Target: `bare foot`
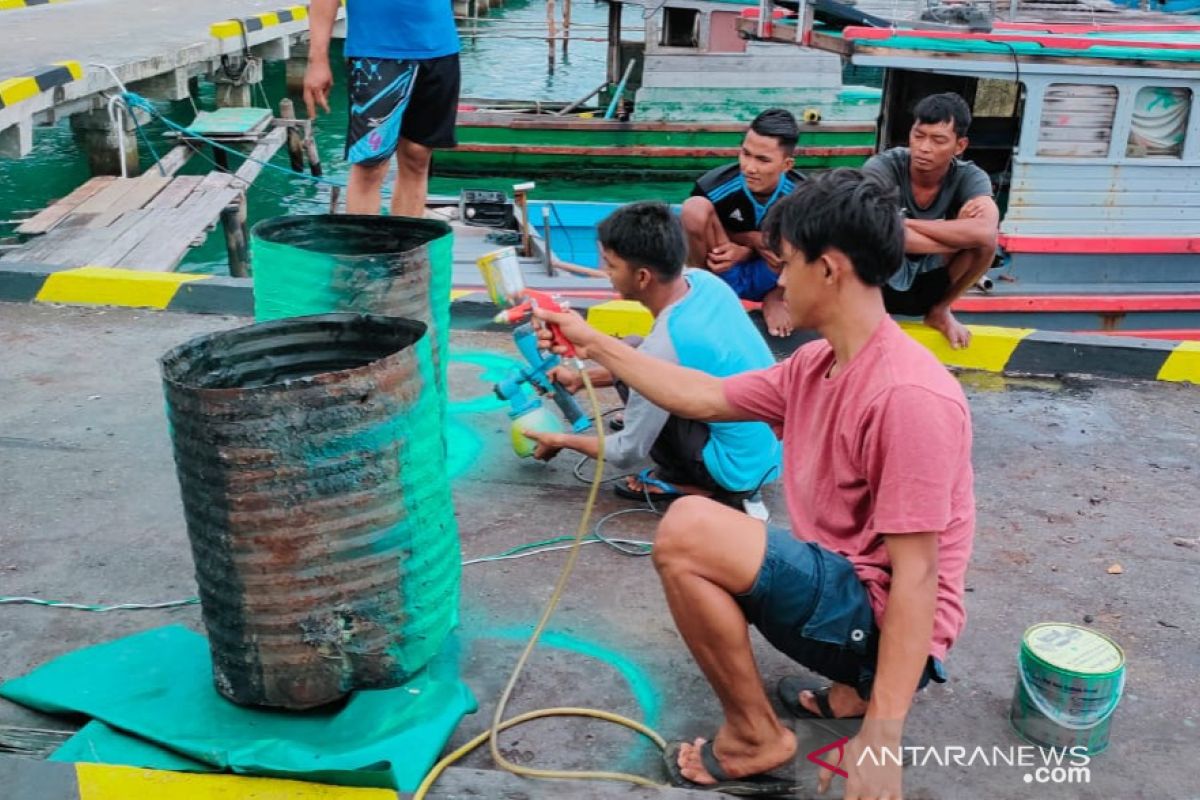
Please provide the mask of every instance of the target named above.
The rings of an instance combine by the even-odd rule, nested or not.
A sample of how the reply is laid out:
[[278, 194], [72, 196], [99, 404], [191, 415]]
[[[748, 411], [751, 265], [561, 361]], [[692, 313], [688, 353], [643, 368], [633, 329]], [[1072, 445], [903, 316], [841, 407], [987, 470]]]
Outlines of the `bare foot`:
[[947, 305], [934, 306], [926, 315], [924, 321], [926, 325], [942, 333], [950, 345], [952, 349], [960, 349], [968, 346], [971, 339], [971, 332], [954, 317]]
[[768, 331], [771, 335], [782, 337], [790, 336], [794, 329], [790, 312], [781, 292], [777, 288], [766, 295], [762, 302], [762, 311]]
[[[829, 691], [829, 705], [834, 714], [834, 718], [853, 718], [865, 716], [869, 702], [862, 699], [854, 688], [848, 685], [833, 682]], [[817, 702], [813, 691], [806, 690], [799, 693], [798, 700], [803, 708], [820, 717], [824, 715]]]
[[[794, 733], [775, 722], [775, 732], [763, 741], [747, 741], [735, 736], [726, 725], [722, 725], [715, 738], [713, 752], [721, 766], [730, 778], [740, 778], [768, 772], [791, 762], [796, 750], [796, 741]], [[682, 743], [677, 762], [684, 777], [697, 784], [710, 785], [718, 782], [704, 767], [699, 750], [706, 740], [698, 737], [692, 744]]]

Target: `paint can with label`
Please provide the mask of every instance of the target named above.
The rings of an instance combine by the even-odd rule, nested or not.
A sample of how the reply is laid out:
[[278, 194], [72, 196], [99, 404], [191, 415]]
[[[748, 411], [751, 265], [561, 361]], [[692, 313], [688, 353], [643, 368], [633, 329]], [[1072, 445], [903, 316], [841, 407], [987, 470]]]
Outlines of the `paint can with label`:
[[1010, 718], [1014, 730], [1024, 739], [1038, 745], [1054, 748], [1084, 748], [1089, 755], [1097, 755], [1108, 746], [1112, 718], [1122, 694], [1125, 681], [1125, 658], [1122, 649], [1109, 637], [1088, 628], [1068, 623], [1041, 623], [1028, 628], [1023, 635], [1018, 661], [1018, 674]]

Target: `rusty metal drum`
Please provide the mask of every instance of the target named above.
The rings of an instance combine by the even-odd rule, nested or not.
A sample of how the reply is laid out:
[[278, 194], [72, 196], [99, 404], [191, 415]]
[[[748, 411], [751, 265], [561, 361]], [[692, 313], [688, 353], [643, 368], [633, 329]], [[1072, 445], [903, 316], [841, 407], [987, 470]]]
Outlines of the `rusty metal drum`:
[[460, 555], [437, 407], [436, 373], [422, 342], [428, 331], [421, 321], [368, 315], [329, 314], [280, 320], [202, 336], [169, 351], [161, 361], [171, 435], [217, 690], [236, 703], [299, 709], [331, 703], [352, 690], [398, 686], [432, 659], [457, 621]]

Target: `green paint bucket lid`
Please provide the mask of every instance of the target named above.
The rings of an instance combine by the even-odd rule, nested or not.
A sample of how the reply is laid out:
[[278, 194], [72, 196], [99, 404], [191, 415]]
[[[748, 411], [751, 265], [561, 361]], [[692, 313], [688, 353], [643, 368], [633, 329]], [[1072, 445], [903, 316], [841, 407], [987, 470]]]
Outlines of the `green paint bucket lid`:
[[1121, 648], [1110, 638], [1096, 631], [1075, 624], [1050, 622], [1034, 625], [1027, 629], [1022, 640], [1022, 656], [1061, 673], [1082, 677], [1099, 677], [1112, 675], [1124, 670], [1125, 657]]

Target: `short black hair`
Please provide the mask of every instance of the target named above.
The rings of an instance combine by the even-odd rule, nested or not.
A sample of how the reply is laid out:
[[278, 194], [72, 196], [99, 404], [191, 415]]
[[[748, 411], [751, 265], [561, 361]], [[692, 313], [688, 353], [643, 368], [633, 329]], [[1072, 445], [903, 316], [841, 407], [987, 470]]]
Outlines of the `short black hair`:
[[687, 254], [687, 246], [681, 222], [664, 203], [657, 202], [638, 202], [619, 207], [597, 225], [597, 237], [601, 246], [635, 267], [647, 268], [662, 281], [672, 280], [681, 274]]
[[918, 102], [913, 111], [915, 123], [928, 124], [936, 124], [952, 121], [957, 138], [966, 136], [972, 120], [970, 109], [965, 100], [958, 93], [947, 92], [927, 96]]
[[799, 129], [795, 118], [790, 111], [780, 108], [771, 108], [760, 112], [750, 124], [750, 130], [761, 136], [775, 138], [780, 146], [788, 156], [792, 156], [799, 139]]
[[784, 241], [796, 250], [803, 252], [808, 261], [814, 261], [830, 248], [838, 249], [849, 258], [858, 277], [869, 286], [883, 286], [900, 266], [904, 255], [904, 225], [897, 189], [857, 169], [841, 168], [816, 175], [801, 183], [792, 193], [774, 204], [763, 223], [762, 230], [766, 245], [778, 254]]

